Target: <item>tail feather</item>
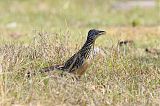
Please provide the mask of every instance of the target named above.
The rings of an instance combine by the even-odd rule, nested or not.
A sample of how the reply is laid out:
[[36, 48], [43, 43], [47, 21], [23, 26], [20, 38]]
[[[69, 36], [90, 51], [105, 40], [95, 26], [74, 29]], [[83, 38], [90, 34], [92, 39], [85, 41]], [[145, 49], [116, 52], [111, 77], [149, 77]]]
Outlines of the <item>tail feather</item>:
[[55, 69], [55, 66], [51, 66], [49, 67], [45, 67], [41, 69], [40, 70], [41, 73], [46, 72], [47, 72], [51, 71]]
[[45, 67], [40, 70], [41, 73], [46, 72], [52, 71], [55, 70], [63, 70], [62, 67], [64, 66], [55, 65], [53, 66]]

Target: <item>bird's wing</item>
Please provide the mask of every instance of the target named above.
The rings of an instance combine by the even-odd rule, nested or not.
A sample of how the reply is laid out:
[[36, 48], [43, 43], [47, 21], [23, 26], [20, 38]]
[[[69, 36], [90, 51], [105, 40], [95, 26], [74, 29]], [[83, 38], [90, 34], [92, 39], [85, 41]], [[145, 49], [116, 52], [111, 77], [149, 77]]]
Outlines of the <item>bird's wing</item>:
[[64, 63], [64, 68], [63, 66], [64, 70], [69, 71], [71, 69], [77, 58], [77, 53], [75, 54], [71, 57]]
[[71, 58], [66, 61], [64, 65], [65, 70], [68, 70], [66, 71], [71, 72], [77, 69], [78, 67], [79, 69], [79, 65], [80, 67], [83, 62], [82, 58], [80, 53], [79, 52], [75, 54], [74, 54]]
[[72, 68], [68, 71], [71, 73], [83, 65], [84, 61], [84, 59], [80, 53], [76, 56], [76, 58], [72, 64], [72, 67], [71, 65]]

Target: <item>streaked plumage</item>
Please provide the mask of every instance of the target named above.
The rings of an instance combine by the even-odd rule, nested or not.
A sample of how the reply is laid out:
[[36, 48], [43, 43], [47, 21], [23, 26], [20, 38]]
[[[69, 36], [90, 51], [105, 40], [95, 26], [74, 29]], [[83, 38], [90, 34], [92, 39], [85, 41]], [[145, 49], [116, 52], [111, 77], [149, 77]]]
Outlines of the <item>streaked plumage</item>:
[[44, 68], [39, 71], [44, 72], [46, 72], [54, 70], [60, 70], [65, 71], [71, 73], [73, 73], [79, 76], [81, 76], [86, 70], [89, 64], [89, 63], [88, 59], [90, 58], [92, 50], [93, 50], [95, 41], [97, 37], [103, 34], [105, 34], [105, 31], [102, 31], [93, 29], [89, 31], [88, 34], [86, 42], [84, 44], [81, 49], [70, 58], [62, 65], [58, 65], [47, 67]]

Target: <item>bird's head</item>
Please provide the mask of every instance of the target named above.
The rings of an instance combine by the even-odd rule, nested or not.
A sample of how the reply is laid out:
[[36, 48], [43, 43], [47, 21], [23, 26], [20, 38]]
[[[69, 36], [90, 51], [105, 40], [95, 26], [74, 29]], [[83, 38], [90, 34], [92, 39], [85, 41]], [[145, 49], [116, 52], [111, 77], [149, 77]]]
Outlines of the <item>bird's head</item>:
[[107, 32], [103, 31], [94, 29], [92, 29], [88, 32], [88, 36], [87, 39], [90, 40], [97, 40], [95, 39], [101, 35], [105, 34]]

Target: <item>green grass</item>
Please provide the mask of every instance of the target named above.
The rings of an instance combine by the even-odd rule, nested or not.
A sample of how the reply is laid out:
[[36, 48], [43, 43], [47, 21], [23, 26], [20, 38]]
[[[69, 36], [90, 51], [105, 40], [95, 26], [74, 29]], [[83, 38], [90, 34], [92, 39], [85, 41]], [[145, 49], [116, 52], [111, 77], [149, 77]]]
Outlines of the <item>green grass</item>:
[[[114, 10], [111, 6], [115, 1], [108, 1], [100, 0], [92, 2], [91, 0], [86, 1], [74, 0], [62, 1], [54, 0], [48, 0], [41, 2], [38, 0], [16, 0], [12, 1], [6, 0], [0, 0], [0, 23], [1, 21], [0, 30], [0, 105], [79, 105], [83, 106], [88, 105], [117, 105], [115, 106], [124, 105], [139, 105], [141, 106], [160, 105], [160, 56], [146, 53], [144, 48], [160, 48], [160, 34], [158, 22], [159, 22], [158, 11], [158, 7], [147, 9], [135, 8], [131, 10], [127, 11]], [[96, 46], [100, 47], [105, 52], [105, 57], [99, 59], [95, 58], [85, 74], [79, 81], [75, 80], [73, 75], [69, 74], [63, 77], [59, 76], [59, 72], [55, 71], [49, 74], [41, 74], [37, 71], [43, 67], [55, 64], [60, 64], [64, 62], [82, 46], [86, 38], [88, 30], [92, 28], [96, 28], [106, 30], [107, 34], [97, 39]], [[117, 44], [119, 40], [127, 40], [133, 40], [134, 44], [130, 46], [118, 48]], [[27, 72], [35, 73], [37, 74], [27, 78]], [[132, 27], [133, 22], [139, 26]], [[42, 36], [38, 34], [42, 32]]]

